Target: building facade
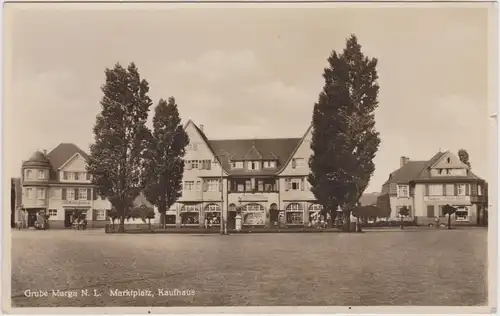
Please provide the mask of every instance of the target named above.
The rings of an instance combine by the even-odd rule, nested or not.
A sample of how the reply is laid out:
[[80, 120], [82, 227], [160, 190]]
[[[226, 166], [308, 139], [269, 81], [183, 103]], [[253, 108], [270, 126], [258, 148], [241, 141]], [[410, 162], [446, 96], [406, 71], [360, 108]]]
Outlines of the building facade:
[[36, 220], [36, 214], [42, 212], [49, 215], [49, 227], [56, 228], [71, 227], [74, 214], [85, 214], [88, 221], [88, 227], [105, 227], [107, 211], [111, 209], [109, 201], [97, 195], [92, 185], [90, 176], [86, 170], [86, 164], [87, 154], [74, 144], [62, 143], [49, 153], [36, 151], [28, 161], [23, 161], [21, 172], [21, 184], [22, 202], [16, 215], [16, 221], [25, 214], [28, 227], [33, 227]]
[[469, 166], [461, 162], [459, 158], [451, 152], [437, 152], [429, 161], [412, 161], [406, 157], [400, 157], [400, 168], [391, 173], [388, 180], [382, 186], [381, 194], [378, 199], [378, 204], [391, 209], [390, 219], [397, 220], [400, 207], [407, 206], [411, 212], [410, 219], [416, 219], [419, 225], [426, 225], [434, 222], [436, 217], [446, 220], [441, 208], [448, 204], [457, 208], [456, 214], [451, 217], [454, 224], [461, 224], [486, 225], [488, 208], [488, 188], [487, 183], [472, 172]]
[[[185, 157], [185, 169], [183, 177], [183, 196], [167, 211], [165, 221], [168, 226], [187, 227], [219, 226], [221, 221], [226, 218], [229, 230], [234, 227], [237, 209], [242, 209], [242, 226], [263, 227], [271, 227], [281, 224], [300, 227], [308, 226], [311, 218], [316, 218], [321, 209], [310, 189], [307, 177], [309, 173], [308, 160], [312, 153], [310, 146], [311, 138], [311, 128], [308, 129], [302, 138], [209, 140], [205, 134], [202, 127], [189, 120], [186, 124], [185, 128], [190, 140]], [[156, 216], [157, 220], [161, 221], [160, 216]]]

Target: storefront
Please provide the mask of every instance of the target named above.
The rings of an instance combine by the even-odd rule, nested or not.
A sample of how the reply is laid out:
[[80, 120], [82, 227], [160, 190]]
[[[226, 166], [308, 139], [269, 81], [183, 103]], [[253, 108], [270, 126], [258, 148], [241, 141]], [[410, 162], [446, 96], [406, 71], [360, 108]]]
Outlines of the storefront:
[[450, 205], [456, 208], [455, 214], [453, 214], [451, 218], [453, 222], [460, 223], [469, 224], [473, 224], [477, 222], [476, 206], [470, 202], [470, 198], [467, 196], [428, 196], [424, 198], [424, 204], [426, 209], [426, 213], [428, 221], [433, 221], [435, 217], [447, 219], [448, 215], [444, 214], [443, 209], [444, 205]]
[[321, 218], [321, 212], [323, 208], [320, 204], [312, 204], [309, 208], [309, 226], [313, 226], [313, 227], [317, 226], [320, 222]]
[[207, 227], [220, 226], [221, 222], [221, 210], [220, 205], [214, 203], [206, 205], [205, 210], [205, 217], [206, 225]]
[[199, 226], [200, 222], [200, 218], [201, 204], [183, 204], [180, 210], [181, 222], [182, 227], [183, 226]]
[[265, 208], [261, 204], [255, 203], [251, 203], [246, 205], [245, 205], [242, 210], [243, 221], [243, 225], [250, 226], [261, 226], [265, 225]]
[[286, 215], [286, 224], [289, 225], [303, 225], [304, 223], [304, 209], [302, 203], [292, 203], [288, 204], [285, 210]]

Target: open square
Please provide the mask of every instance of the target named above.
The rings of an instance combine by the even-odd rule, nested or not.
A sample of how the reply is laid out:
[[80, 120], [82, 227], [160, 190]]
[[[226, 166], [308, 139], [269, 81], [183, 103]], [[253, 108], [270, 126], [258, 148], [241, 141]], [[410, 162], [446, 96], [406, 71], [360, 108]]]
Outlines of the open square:
[[[12, 307], [159, 306], [361, 306], [388, 305], [439, 306], [462, 306], [485, 305], [487, 301], [487, 230], [482, 228], [442, 229], [408, 228], [403, 231], [395, 229], [370, 230], [363, 234], [331, 233], [305, 234], [254, 234], [223, 236], [217, 235], [106, 235], [101, 231], [12, 231]], [[25, 290], [49, 292], [47, 297], [27, 297]], [[132, 295], [125, 290], [151, 292], [151, 296]], [[60, 296], [52, 296], [52, 290], [59, 291]], [[87, 289], [88, 296], [80, 294]], [[73, 296], [60, 293], [78, 293]]]

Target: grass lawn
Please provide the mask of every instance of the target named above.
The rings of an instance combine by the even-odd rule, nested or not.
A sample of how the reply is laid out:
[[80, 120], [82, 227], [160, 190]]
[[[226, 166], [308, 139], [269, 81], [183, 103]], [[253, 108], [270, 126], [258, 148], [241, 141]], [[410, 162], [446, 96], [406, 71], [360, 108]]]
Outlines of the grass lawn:
[[[12, 305], [21, 307], [92, 306], [285, 306], [302, 305], [306, 306], [333, 305], [339, 306], [384, 305], [456, 306], [485, 305], [487, 300], [487, 230], [478, 228], [450, 230], [429, 230], [421, 229], [368, 231], [363, 234], [332, 233], [322, 234], [246, 234], [226, 236], [215, 235], [179, 235], [169, 234], [121, 235], [105, 234], [101, 231], [12, 231]], [[109, 290], [122, 290], [129, 289], [150, 290], [154, 297], [110, 296]], [[158, 289], [173, 290], [194, 290], [196, 294], [187, 296], [158, 296]], [[50, 292], [47, 298], [25, 297], [24, 290], [42, 290]], [[79, 295], [73, 298], [52, 296], [51, 290], [74, 291]], [[80, 291], [86, 289], [90, 293], [95, 289], [100, 296], [83, 296]]]

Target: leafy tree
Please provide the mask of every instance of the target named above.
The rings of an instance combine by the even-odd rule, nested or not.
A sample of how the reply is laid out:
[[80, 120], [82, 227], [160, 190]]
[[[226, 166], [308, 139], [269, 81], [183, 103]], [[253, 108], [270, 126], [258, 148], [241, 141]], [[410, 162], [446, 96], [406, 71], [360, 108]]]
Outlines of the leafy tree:
[[148, 96], [149, 88], [148, 82], [141, 78], [138, 70], [133, 62], [126, 69], [117, 63], [113, 69], [105, 69], [105, 83], [101, 88], [103, 95], [101, 102], [102, 109], [96, 120], [94, 128], [94, 142], [90, 147], [90, 155], [86, 170], [92, 175], [92, 182], [95, 186], [98, 194], [108, 199], [117, 211], [120, 222], [119, 232], [123, 232], [125, 219], [134, 200], [145, 187], [144, 175], [145, 159], [144, 155], [150, 136], [150, 132], [146, 125], [148, 114], [152, 101]]
[[405, 205], [399, 209], [399, 213], [401, 220], [401, 229], [404, 229], [404, 220], [403, 222], [404, 217], [406, 217], [410, 215], [410, 211], [409, 207]]
[[469, 159], [469, 155], [467, 151], [468, 150], [462, 149], [461, 148], [458, 152], [458, 154], [460, 161], [467, 165], [470, 169], [471, 165]]
[[442, 209], [444, 215], [448, 215], [448, 229], [451, 229], [451, 217], [456, 211], [458, 209], [448, 204], [446, 205], [444, 205]]
[[189, 138], [182, 125], [177, 106], [174, 98], [170, 97], [167, 101], [161, 99], [155, 109], [155, 115], [153, 119], [153, 134], [147, 150], [147, 183], [145, 191], [145, 195], [150, 202], [158, 206], [162, 224], [165, 225], [165, 213], [176, 201], [182, 195], [182, 180], [184, 169], [184, 163], [183, 158], [185, 154], [185, 148], [189, 142]]
[[311, 172], [308, 178], [316, 198], [332, 215], [333, 220], [339, 204], [344, 211], [344, 217], [349, 221], [351, 210], [358, 206], [359, 200], [367, 186], [375, 168], [373, 160], [380, 144], [379, 134], [375, 130], [375, 124], [374, 111], [378, 106], [377, 59], [365, 57], [355, 35], [347, 39], [345, 50], [339, 56], [334, 50], [328, 60], [330, 66], [324, 70], [325, 85], [314, 108], [313, 115], [313, 134], [311, 146], [313, 153], [309, 162]]

